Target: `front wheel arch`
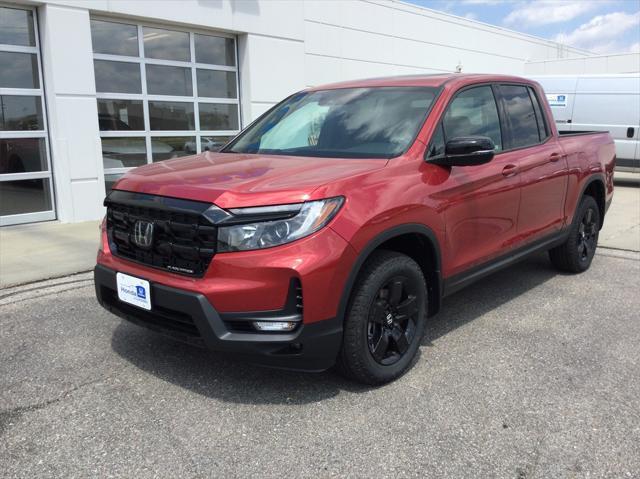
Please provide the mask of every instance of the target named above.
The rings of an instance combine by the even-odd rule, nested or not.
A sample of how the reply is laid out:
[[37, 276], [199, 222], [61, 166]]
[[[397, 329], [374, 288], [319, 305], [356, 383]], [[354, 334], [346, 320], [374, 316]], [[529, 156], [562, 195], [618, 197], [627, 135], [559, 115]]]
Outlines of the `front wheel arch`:
[[427, 281], [428, 287], [428, 303], [429, 307], [428, 316], [434, 316], [440, 309], [442, 294], [441, 261], [441, 252], [437, 238], [434, 232], [425, 225], [411, 223], [396, 226], [384, 231], [369, 241], [360, 252], [348, 277], [339, 302], [338, 317], [345, 318], [354, 286], [363, 266], [367, 260], [375, 251], [382, 250], [395, 251], [407, 255], [419, 264]]

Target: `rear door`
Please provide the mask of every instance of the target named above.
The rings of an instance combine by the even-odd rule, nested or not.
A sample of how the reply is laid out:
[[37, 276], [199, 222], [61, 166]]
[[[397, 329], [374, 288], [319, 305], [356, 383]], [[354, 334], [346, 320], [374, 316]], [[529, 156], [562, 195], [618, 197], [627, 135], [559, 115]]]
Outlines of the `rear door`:
[[520, 84], [500, 84], [499, 95], [505, 113], [507, 126], [505, 143], [507, 152], [503, 153], [510, 161], [517, 165], [519, 170], [521, 190], [520, 207], [518, 217], [518, 243], [525, 243], [543, 238], [561, 229], [564, 221], [564, 203], [567, 185], [567, 158], [553, 134], [536, 91], [528, 85]]

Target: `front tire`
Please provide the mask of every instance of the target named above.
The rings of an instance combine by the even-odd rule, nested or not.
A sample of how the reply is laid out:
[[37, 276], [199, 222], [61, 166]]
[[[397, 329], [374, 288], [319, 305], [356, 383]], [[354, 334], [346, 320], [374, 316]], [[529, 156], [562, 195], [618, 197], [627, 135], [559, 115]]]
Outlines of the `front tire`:
[[552, 263], [556, 268], [562, 271], [572, 273], [580, 273], [586, 271], [590, 266], [596, 251], [601, 221], [600, 218], [600, 211], [597, 203], [592, 196], [584, 195], [576, 211], [575, 217], [568, 237], [565, 243], [549, 251], [549, 256]]
[[343, 342], [337, 363], [338, 369], [346, 376], [364, 384], [377, 385], [387, 383], [402, 375], [411, 365], [418, 349], [426, 327], [427, 305], [427, 285], [420, 266], [412, 259], [404, 254], [388, 251], [379, 251], [374, 253], [364, 266], [353, 291], [344, 326]]

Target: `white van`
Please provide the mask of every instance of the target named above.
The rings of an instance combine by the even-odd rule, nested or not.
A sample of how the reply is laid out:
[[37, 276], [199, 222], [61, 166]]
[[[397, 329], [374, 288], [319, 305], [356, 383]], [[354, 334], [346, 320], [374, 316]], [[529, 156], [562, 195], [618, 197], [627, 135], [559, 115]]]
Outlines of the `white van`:
[[610, 132], [616, 143], [617, 166], [615, 170], [640, 172], [640, 73], [627, 74], [579, 75], [555, 75], [530, 77], [543, 86], [559, 131], [606, 130]]

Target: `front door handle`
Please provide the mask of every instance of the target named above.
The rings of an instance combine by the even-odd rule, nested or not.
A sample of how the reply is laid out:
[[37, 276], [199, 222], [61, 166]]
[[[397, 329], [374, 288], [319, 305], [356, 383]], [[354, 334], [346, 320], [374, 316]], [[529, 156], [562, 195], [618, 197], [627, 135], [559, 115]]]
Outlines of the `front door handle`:
[[552, 162], [556, 162], [565, 157], [566, 156], [559, 153], [552, 153], [549, 158], [549, 161]]
[[517, 165], [512, 164], [508, 164], [503, 168], [502, 172], [503, 176], [508, 177], [510, 177], [516, 175], [519, 171], [519, 169]]

